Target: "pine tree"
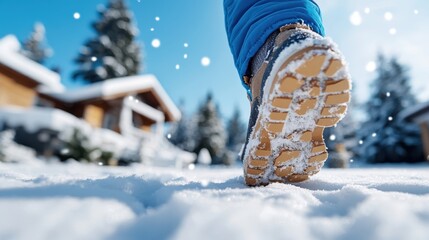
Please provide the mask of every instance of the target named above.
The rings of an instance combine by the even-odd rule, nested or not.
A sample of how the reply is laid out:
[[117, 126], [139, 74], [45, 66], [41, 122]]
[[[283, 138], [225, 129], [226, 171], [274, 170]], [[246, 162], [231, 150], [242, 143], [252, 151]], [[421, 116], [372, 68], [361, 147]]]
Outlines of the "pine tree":
[[4, 142], [4, 137], [5, 139], [4, 134], [5, 136], [4, 132], [0, 132], [0, 162], [4, 162], [6, 157], [5, 153], [4, 152], [5, 145]]
[[398, 114], [406, 108], [416, 104], [416, 97], [411, 93], [410, 79], [407, 73], [407, 68], [399, 63], [396, 58], [387, 59], [381, 54], [378, 59], [378, 65], [377, 76], [372, 86], [373, 92], [366, 106], [368, 117], [367, 121], [363, 123], [360, 129], [360, 141], [359, 154], [361, 158], [371, 163], [404, 162], [415, 162], [424, 161], [424, 158], [420, 136], [419, 129], [415, 124], [407, 122], [398, 118]]
[[80, 66], [73, 74], [74, 79], [82, 78], [87, 81], [92, 83], [101, 81], [112, 78], [136, 75], [140, 70], [140, 64], [141, 60], [140, 53], [140, 47], [135, 41], [138, 30], [133, 24], [132, 19], [133, 15], [128, 9], [123, 0], [111, 0], [106, 8], [99, 9], [99, 20], [93, 23], [92, 26], [96, 33], [96, 37], [89, 40], [85, 43], [79, 55], [74, 61]]
[[224, 128], [222, 123], [218, 115], [219, 115], [217, 107], [214, 102], [211, 94], [209, 93], [205, 102], [200, 108], [197, 114], [197, 131], [196, 129], [197, 137], [196, 136], [197, 142], [196, 147], [194, 150], [195, 153], [199, 153], [201, 149], [206, 148], [209, 152], [212, 158], [212, 164], [222, 164], [228, 161], [224, 158], [227, 156], [225, 147], [226, 145], [226, 136]]
[[234, 110], [233, 114], [229, 120], [227, 124], [227, 132], [228, 136], [227, 141], [227, 148], [232, 151], [235, 152], [241, 151], [240, 150], [245, 141], [246, 135], [246, 129], [240, 118], [240, 110], [236, 107]]
[[35, 23], [33, 30], [28, 39], [23, 42], [23, 48], [21, 51], [23, 55], [29, 58], [38, 63], [43, 64], [47, 58], [51, 56], [52, 54], [52, 50], [45, 45], [45, 28], [43, 24], [41, 23]]
[[195, 121], [187, 116], [187, 115], [184, 109], [184, 106], [183, 101], [180, 105], [179, 109], [180, 109], [182, 114], [182, 118], [176, 123], [171, 126], [170, 135], [169, 139], [171, 143], [186, 151], [192, 152], [195, 148], [195, 135], [194, 137], [195, 129]]
[[98, 164], [107, 165], [113, 156], [113, 152], [105, 151], [98, 147], [91, 146], [90, 140], [89, 136], [82, 131], [77, 128], [73, 130], [73, 133], [69, 140], [65, 142], [65, 147], [61, 153], [61, 159], [66, 160], [71, 158], [77, 161], [82, 162], [97, 162]]

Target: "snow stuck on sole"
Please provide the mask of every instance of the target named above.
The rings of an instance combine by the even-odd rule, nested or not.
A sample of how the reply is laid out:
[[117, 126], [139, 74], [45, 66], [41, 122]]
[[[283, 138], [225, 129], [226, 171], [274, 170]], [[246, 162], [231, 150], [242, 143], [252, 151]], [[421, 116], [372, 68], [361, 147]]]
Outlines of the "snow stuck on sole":
[[328, 156], [323, 137], [324, 128], [334, 126], [343, 118], [347, 110], [347, 104], [350, 100], [351, 79], [344, 60], [341, 54], [334, 44], [328, 39], [308, 39], [303, 42], [292, 45], [281, 52], [273, 64], [272, 68], [267, 68], [270, 73], [264, 87], [264, 93], [259, 110], [259, 115], [255, 126], [250, 136], [248, 147], [246, 148], [244, 173], [246, 184], [251, 186], [266, 185], [271, 182], [300, 182], [319, 172]]
[[429, 167], [401, 169], [397, 168], [336, 170], [326, 169], [308, 181], [291, 185], [274, 183], [266, 187], [249, 188], [243, 182], [240, 169], [195, 169], [194, 171], [140, 167], [129, 168], [118, 168], [98, 167], [78, 164], [66, 165], [53, 164], [36, 166], [0, 164], [0, 239], [62, 239], [136, 239], [218, 240], [223, 239], [307, 239], [330, 239], [424, 240], [429, 236]]

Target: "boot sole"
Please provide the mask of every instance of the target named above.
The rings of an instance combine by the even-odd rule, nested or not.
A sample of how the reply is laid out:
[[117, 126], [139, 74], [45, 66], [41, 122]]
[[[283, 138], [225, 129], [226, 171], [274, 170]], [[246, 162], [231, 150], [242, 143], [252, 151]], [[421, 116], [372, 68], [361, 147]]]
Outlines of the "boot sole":
[[267, 80], [264, 89], [264, 96], [260, 105], [258, 118], [255, 126], [250, 136], [250, 148], [246, 152], [244, 164], [244, 175], [246, 184], [250, 186], [266, 185], [273, 182], [291, 183], [305, 181], [311, 176], [319, 172], [328, 157], [328, 153], [323, 137], [324, 129], [335, 125], [343, 118], [347, 110], [347, 105], [350, 100], [351, 81], [345, 63], [340, 54], [330, 47], [322, 46], [316, 47], [312, 46], [299, 51], [288, 58], [282, 63], [275, 63], [270, 71], [271, 81]]

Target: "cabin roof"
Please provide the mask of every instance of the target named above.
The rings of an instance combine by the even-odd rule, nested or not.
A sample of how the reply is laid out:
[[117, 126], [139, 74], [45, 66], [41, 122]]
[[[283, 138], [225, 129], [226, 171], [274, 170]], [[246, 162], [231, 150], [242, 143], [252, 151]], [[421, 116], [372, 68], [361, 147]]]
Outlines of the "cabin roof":
[[68, 103], [89, 102], [96, 100], [106, 100], [118, 97], [124, 97], [136, 94], [149, 92], [153, 94], [157, 103], [167, 115], [169, 120], [173, 121], [180, 120], [181, 114], [179, 110], [170, 98], [154, 75], [147, 74], [143, 75], [124, 77], [106, 80], [101, 82], [95, 83], [75, 89], [61, 92], [54, 92], [44, 91], [43, 94], [54, 98], [62, 102]]
[[34, 81], [39, 85], [38, 88], [43, 89], [47, 88], [54, 91], [62, 91], [64, 88], [60, 81], [60, 75], [26, 57], [22, 55], [19, 51], [21, 47], [19, 42], [14, 35], [8, 35], [0, 40], [0, 64], [12, 70], [25, 76]]
[[409, 120], [413, 121], [423, 115], [429, 115], [429, 100], [428, 102], [420, 103], [413, 107], [410, 107], [404, 110], [400, 113], [400, 118], [405, 120]]

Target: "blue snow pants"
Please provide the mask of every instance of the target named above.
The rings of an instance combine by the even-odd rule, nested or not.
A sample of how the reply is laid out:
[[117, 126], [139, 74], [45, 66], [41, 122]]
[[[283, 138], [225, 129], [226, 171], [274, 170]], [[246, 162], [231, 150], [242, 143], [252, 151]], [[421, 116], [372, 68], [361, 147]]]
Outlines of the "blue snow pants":
[[[314, 31], [324, 36], [324, 29], [322, 23], [322, 19], [319, 7], [313, 0], [224, 0], [225, 24], [229, 43], [233, 56], [235, 64], [241, 79], [247, 73], [250, 60], [262, 46], [265, 42], [269, 35], [277, 30], [282, 26], [295, 23], [302, 23], [307, 25]], [[242, 82], [247, 91], [250, 91], [247, 85]]]

